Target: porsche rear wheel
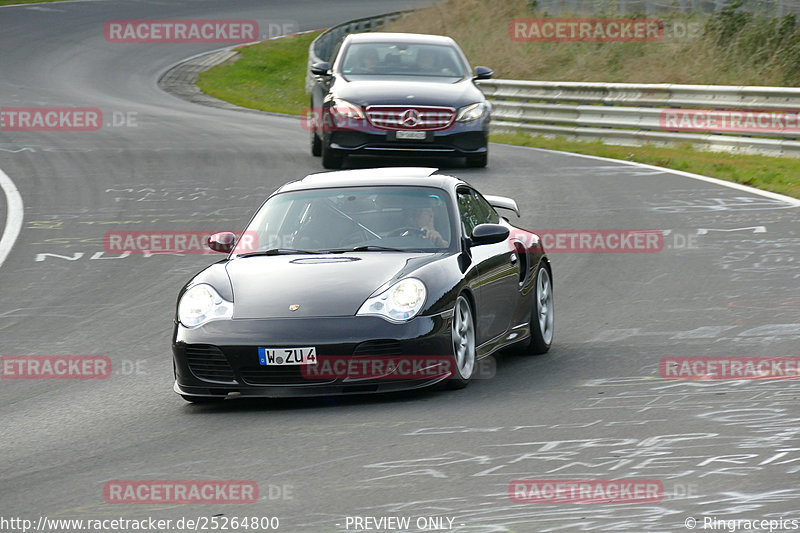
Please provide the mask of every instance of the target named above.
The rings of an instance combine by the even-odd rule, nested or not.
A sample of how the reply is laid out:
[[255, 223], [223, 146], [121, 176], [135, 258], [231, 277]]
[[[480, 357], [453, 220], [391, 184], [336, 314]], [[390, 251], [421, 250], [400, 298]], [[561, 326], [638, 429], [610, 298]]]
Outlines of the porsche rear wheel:
[[535, 285], [536, 286], [530, 324], [531, 330], [530, 344], [527, 351], [531, 354], [539, 354], [546, 353], [552, 344], [554, 327], [554, 307], [553, 288], [549, 270], [544, 264], [539, 264]]
[[475, 337], [475, 329], [472, 310], [469, 302], [463, 294], [457, 298], [453, 314], [451, 330], [454, 364], [454, 368], [448, 384], [451, 389], [460, 389], [467, 386], [475, 370], [476, 364]]

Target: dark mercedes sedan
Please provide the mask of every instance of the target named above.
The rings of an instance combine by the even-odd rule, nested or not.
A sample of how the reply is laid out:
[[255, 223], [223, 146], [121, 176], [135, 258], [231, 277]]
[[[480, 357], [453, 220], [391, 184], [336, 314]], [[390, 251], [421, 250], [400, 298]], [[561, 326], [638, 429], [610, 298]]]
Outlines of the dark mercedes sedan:
[[520, 212], [512, 199], [482, 195], [467, 183], [429, 168], [394, 168], [341, 171], [314, 175], [286, 184], [270, 196], [257, 212], [236, 244], [234, 233], [217, 233], [208, 240], [209, 248], [230, 254], [196, 275], [179, 292], [172, 345], [175, 376], [174, 390], [191, 403], [249, 396], [282, 397], [397, 391], [442, 383], [461, 389], [479, 375], [479, 362], [500, 349], [513, 346], [523, 353], [545, 353], [553, 343], [553, 289], [550, 265], [537, 235], [512, 226], [495, 208]]
[[312, 154], [321, 155], [324, 168], [341, 168], [345, 156], [352, 154], [453, 156], [466, 157], [467, 166], [482, 167], [487, 165], [490, 105], [475, 83], [475, 79], [486, 79], [492, 77], [492, 71], [485, 67], [476, 67], [474, 74], [458, 45], [449, 37], [430, 35], [376, 32], [348, 35], [334, 53], [332, 63], [320, 62], [310, 66], [315, 81], [312, 87], [310, 121]]

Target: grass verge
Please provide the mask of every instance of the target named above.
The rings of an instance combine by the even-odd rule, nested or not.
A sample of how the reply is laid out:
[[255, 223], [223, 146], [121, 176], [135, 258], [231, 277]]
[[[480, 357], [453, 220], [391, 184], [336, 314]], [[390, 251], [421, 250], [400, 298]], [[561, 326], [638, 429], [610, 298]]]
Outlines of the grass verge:
[[304, 88], [309, 45], [320, 32], [315, 32], [271, 40], [239, 49], [239, 55], [235, 62], [216, 66], [200, 74], [197, 84], [202, 91], [214, 97], [241, 106], [271, 112], [301, 114], [304, 108], [309, 107], [309, 99]]
[[[800, 198], [800, 159], [696, 151], [689, 146], [672, 148], [651, 146], [633, 147], [608, 145], [597, 142], [582, 142], [556, 138], [535, 137], [521, 134], [492, 134], [491, 140], [496, 142], [558, 150], [637, 162], [719, 178], [794, 197]], [[312, 33], [278, 39], [240, 49], [239, 59], [235, 62], [215, 67], [201, 74], [198, 84], [203, 91], [213, 96], [241, 106], [272, 112], [299, 114], [309, 105], [304, 89], [308, 46], [318, 33]]]

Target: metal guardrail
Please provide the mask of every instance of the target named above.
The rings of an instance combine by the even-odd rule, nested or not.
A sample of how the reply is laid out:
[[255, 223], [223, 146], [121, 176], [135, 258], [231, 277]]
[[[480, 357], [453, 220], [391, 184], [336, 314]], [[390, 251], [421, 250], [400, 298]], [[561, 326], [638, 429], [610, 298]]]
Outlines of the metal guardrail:
[[[659, 145], [689, 143], [701, 149], [720, 151], [733, 151], [800, 157], [800, 100], [800, 88], [711, 86], [689, 85], [519, 81], [515, 80], [487, 80], [477, 82], [492, 104], [492, 131], [501, 132], [522, 131], [533, 135], [560, 136], [581, 140], [601, 140], [607, 144], [639, 145], [649, 143]], [[662, 121], [664, 113], [669, 110], [688, 114], [703, 110], [779, 113], [784, 119], [788, 116], [795, 116], [794, 127], [786, 127], [785, 120], [776, 127], [771, 123], [761, 130], [745, 133], [723, 131], [719, 129], [692, 132], [666, 131]]]
[[[687, 85], [528, 81], [512, 80], [482, 80], [477, 82], [493, 106], [491, 127], [493, 132], [524, 132], [535, 135], [558, 136], [581, 140], [600, 140], [608, 144], [631, 145], [653, 144], [666, 145], [689, 143], [699, 149], [800, 157], [800, 126], [781, 130], [742, 134], [717, 131], [701, 131], [687, 132], [665, 131], [660, 120], [664, 110], [718, 110], [767, 111], [797, 114], [800, 109], [800, 88]], [[355, 20], [329, 29], [316, 38], [310, 45], [305, 91], [310, 92], [313, 80], [309, 67], [316, 62], [329, 60], [335, 48], [348, 34], [381, 30], [387, 23], [409, 15], [413, 11], [400, 11], [379, 16]], [[701, 1], [688, 0], [695, 9]], [[635, 0], [618, 0], [632, 4]], [[717, 0], [720, 5], [728, 0]]]

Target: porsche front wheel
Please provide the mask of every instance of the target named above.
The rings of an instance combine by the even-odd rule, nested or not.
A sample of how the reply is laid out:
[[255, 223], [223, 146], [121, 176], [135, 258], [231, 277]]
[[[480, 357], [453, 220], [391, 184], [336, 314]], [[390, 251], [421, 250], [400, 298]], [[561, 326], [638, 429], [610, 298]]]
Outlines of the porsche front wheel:
[[469, 302], [463, 294], [458, 296], [454, 307], [451, 330], [454, 368], [448, 383], [451, 389], [460, 389], [467, 386], [474, 372], [476, 365], [475, 334], [475, 329], [472, 310]]

